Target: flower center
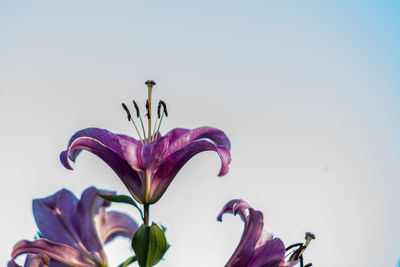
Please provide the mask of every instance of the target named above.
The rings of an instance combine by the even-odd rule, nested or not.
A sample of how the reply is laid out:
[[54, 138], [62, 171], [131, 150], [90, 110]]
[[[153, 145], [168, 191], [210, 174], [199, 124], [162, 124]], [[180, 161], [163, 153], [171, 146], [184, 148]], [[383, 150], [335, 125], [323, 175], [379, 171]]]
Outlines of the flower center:
[[[152, 93], [153, 86], [157, 85], [153, 80], [149, 80], [144, 83], [148, 86], [148, 97], [146, 101], [146, 108], [147, 112], [145, 116], [147, 116], [148, 120], [148, 129], [147, 134], [144, 125], [141, 115], [140, 117], [140, 110], [135, 100], [132, 100], [134, 107], [136, 111], [136, 119], [139, 119], [142, 128], [143, 138], [126, 104], [122, 103], [123, 108], [127, 114], [127, 119], [132, 122], [139, 137], [140, 141], [142, 145], [148, 144], [157, 139], [159, 135], [159, 131], [163, 118], [168, 116], [167, 108], [165, 102], [160, 99], [157, 110], [157, 115], [158, 115], [154, 121], [154, 126], [152, 129], [152, 111], [151, 107]], [[160, 112], [162, 108], [162, 113]]]

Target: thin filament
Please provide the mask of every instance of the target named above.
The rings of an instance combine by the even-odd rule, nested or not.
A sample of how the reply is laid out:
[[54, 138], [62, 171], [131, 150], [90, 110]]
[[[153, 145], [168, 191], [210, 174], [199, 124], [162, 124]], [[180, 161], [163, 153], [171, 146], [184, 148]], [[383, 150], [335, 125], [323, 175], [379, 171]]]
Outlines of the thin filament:
[[159, 130], [164, 116], [165, 112], [164, 110], [161, 116], [160, 121], [161, 122], [159, 122], [157, 130], [155, 135], [155, 139], [157, 139], [159, 134]]
[[155, 139], [156, 127], [158, 121], [158, 117], [156, 117], [153, 129], [152, 141], [156, 140]]
[[140, 122], [142, 127], [144, 138], [145, 141], [147, 139], [146, 134], [146, 133], [145, 129], [144, 124], [141, 117], [139, 115]]
[[143, 145], [144, 144], [139, 130], [136, 125], [133, 119], [133, 117], [131, 120], [137, 132], [140, 139], [141, 144]]

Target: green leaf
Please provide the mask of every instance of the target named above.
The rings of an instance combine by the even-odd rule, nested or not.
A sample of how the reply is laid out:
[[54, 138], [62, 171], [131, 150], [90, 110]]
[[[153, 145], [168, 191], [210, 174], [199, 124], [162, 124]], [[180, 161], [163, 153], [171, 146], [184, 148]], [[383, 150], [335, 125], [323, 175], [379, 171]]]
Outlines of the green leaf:
[[135, 253], [139, 263], [140, 267], [148, 267], [153, 266], [159, 262], [162, 258], [169, 246], [167, 243], [163, 230], [157, 225], [153, 223], [151, 226], [147, 226], [143, 225], [138, 229], [134, 236], [132, 240], [132, 247]]
[[98, 194], [98, 196], [102, 197], [102, 198], [111, 202], [124, 203], [129, 204], [135, 207], [139, 210], [140, 214], [143, 219], [143, 215], [142, 211], [137, 204], [134, 199], [126, 195], [106, 195]]
[[125, 267], [129, 265], [137, 260], [137, 257], [135, 256], [133, 256], [129, 258], [124, 262], [122, 263], [117, 267]]

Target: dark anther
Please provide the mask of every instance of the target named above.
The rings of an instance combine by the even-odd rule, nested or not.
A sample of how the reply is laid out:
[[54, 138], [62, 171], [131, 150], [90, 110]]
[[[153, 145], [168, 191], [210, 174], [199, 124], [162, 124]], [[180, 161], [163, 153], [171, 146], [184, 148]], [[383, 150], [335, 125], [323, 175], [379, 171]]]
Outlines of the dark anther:
[[148, 80], [144, 83], [149, 86], [149, 85], [153, 86], [157, 84], [152, 80]]
[[310, 263], [304, 266], [305, 267], [311, 267], [312, 265], [312, 263]]
[[303, 243], [295, 243], [297, 244], [293, 244], [289, 246], [285, 249], [287, 251], [295, 247], [298, 247], [303, 245]]
[[158, 105], [157, 114], [159, 119], [161, 116], [160, 112], [161, 106], [161, 99]]
[[158, 117], [159, 119], [161, 116], [161, 107], [163, 107], [163, 110], [167, 118], [168, 116], [168, 111], [167, 113], [166, 103], [164, 101], [160, 100], [158, 106], [158, 111], [157, 109]]
[[123, 103], [122, 102], [122, 107], [123, 107], [127, 114], [128, 121], [132, 120], [131, 119], [131, 115], [129, 110], [125, 104]]
[[166, 117], [168, 117], [168, 113], [167, 109], [166, 104], [164, 101], [160, 100], [160, 103], [162, 106]]
[[146, 116], [149, 118], [147, 119], [151, 119], [149, 112], [149, 102], [150, 101], [146, 100], [146, 109], [147, 111]]
[[134, 101], [136, 100], [132, 100], [133, 103], [135, 108], [137, 117], [141, 116], [140, 115], [139, 107], [138, 106], [136, 102]]

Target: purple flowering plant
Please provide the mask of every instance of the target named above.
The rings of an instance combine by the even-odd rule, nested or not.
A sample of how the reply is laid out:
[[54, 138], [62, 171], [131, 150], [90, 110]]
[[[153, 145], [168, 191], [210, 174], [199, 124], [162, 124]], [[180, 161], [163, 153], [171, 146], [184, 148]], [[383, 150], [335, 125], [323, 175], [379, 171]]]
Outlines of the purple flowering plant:
[[[126, 135], [113, 133], [105, 129], [95, 128], [88, 128], [80, 130], [71, 137], [65, 150], [60, 155], [60, 160], [65, 168], [72, 170], [71, 162], [75, 162], [79, 154], [84, 150], [91, 152], [110, 166], [126, 187], [130, 195], [118, 195], [114, 192], [90, 187], [83, 192], [81, 198], [77, 199], [70, 191], [63, 189], [48, 197], [33, 200], [33, 213], [39, 230], [37, 239], [32, 241], [24, 240], [18, 242], [13, 248], [8, 266], [19, 266], [14, 259], [22, 254], [27, 254], [24, 266], [36, 267], [43, 266], [59, 267], [64, 266], [86, 267], [91, 266], [102, 267], [109, 266], [102, 246], [119, 236], [130, 238], [134, 255], [121, 263], [120, 267], [127, 266], [136, 262], [142, 267], [154, 266], [163, 258], [169, 247], [165, 235], [166, 228], [150, 222], [149, 217], [151, 205], [155, 204], [163, 195], [181, 168], [195, 155], [204, 151], [216, 151], [221, 161], [221, 167], [218, 176], [223, 176], [228, 173], [229, 165], [231, 160], [229, 139], [223, 131], [212, 127], [201, 127], [193, 129], [175, 128], [163, 135], [160, 132], [161, 123], [168, 114], [167, 107], [164, 101], [160, 100], [157, 109], [157, 117], [152, 115], [152, 89], [157, 84], [153, 81], [146, 81], [148, 96], [146, 103], [147, 128], [144, 122], [137, 104], [133, 99], [135, 118], [126, 104], [122, 104], [128, 119], [133, 125], [139, 138], [134, 138]], [[297, 243], [286, 248], [281, 240], [264, 231], [263, 213], [249, 206], [246, 201], [235, 199], [226, 204], [218, 216], [220, 222], [224, 213], [239, 214], [244, 223], [244, 230], [238, 246], [225, 266], [234, 267], [248, 266], [255, 267], [275, 267], [294, 266], [299, 263], [301, 267], [308, 267], [313, 264], [303, 265], [303, 253], [315, 235], [306, 233], [306, 243]], [[105, 211], [113, 202], [127, 203], [137, 208], [143, 221], [140, 225], [128, 215], [115, 211]]]
[[[110, 202], [102, 198], [98, 197], [98, 194], [113, 195], [116, 193], [114, 192], [99, 190], [91, 186], [82, 193], [82, 197], [78, 200], [73, 193], [68, 190], [63, 189], [48, 197], [33, 200], [33, 212], [39, 231], [39, 238], [33, 241], [24, 240], [17, 243], [14, 247], [12, 253], [12, 258], [16, 258], [20, 254], [27, 253], [36, 254], [41, 257], [31, 255], [27, 260], [29, 262], [40, 262], [45, 266], [50, 261], [52, 266], [75, 266], [79, 267], [98, 266], [107, 266], [107, 259], [102, 246], [118, 236], [126, 237], [131, 239], [139, 227], [136, 221], [135, 221], [126, 214], [115, 211], [106, 211], [106, 207], [110, 206]], [[9, 266], [17, 266], [13, 259]], [[35, 266], [36, 263], [27, 263], [27, 266]]]
[[[303, 253], [308, 246], [311, 240], [316, 238], [312, 233], [306, 233], [306, 243], [298, 243], [285, 248], [283, 241], [281, 239], [273, 237], [274, 236], [263, 229], [264, 225], [263, 216], [263, 212], [253, 209], [246, 201], [239, 199], [235, 199], [228, 202], [222, 209], [217, 218], [218, 221], [222, 221], [222, 218], [225, 213], [229, 213], [240, 216], [244, 223], [244, 230], [240, 241], [235, 251], [225, 266], [228, 267], [238, 267], [242, 266], [257, 267], [265, 266], [272, 267], [285, 267], [294, 266], [300, 262], [300, 266], [303, 266]], [[290, 251], [292, 249], [297, 247], [296, 250]], [[312, 266], [308, 264], [304, 266]]]

